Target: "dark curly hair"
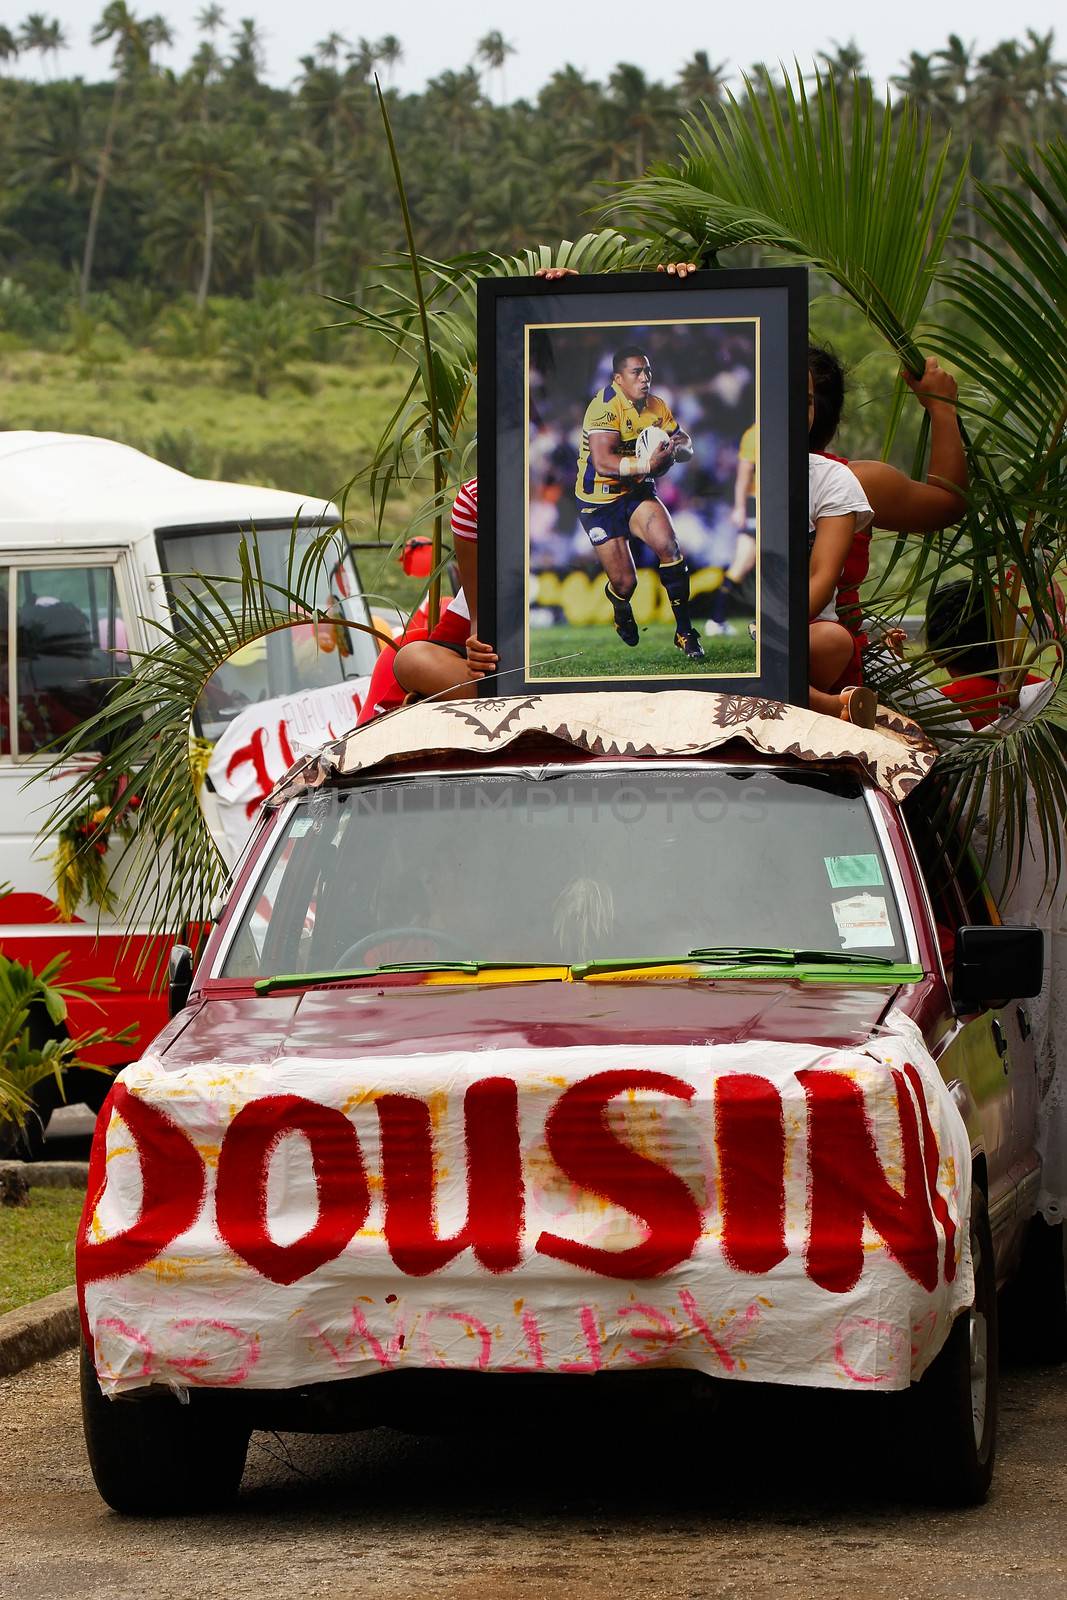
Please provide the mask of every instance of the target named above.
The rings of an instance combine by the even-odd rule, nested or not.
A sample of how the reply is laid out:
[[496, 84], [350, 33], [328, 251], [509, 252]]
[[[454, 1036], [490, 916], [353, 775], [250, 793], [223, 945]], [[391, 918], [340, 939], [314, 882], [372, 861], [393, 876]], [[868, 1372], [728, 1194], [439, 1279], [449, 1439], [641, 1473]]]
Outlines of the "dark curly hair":
[[945, 583], [929, 595], [926, 613], [927, 648], [933, 653], [946, 655], [946, 665], [953, 675], [983, 675], [997, 671], [999, 663], [997, 645], [991, 638], [991, 624], [984, 598], [966, 579]]
[[809, 433], [809, 449], [817, 453], [827, 448], [834, 436], [840, 423], [845, 397], [845, 372], [841, 361], [829, 346], [808, 344], [808, 366], [812, 377], [814, 393], [814, 417]]

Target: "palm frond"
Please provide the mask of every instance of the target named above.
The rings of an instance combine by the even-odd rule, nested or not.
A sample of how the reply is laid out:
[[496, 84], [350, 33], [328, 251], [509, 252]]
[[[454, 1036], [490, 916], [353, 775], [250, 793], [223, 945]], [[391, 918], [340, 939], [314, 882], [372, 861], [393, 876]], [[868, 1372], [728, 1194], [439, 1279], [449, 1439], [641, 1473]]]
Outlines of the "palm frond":
[[[79, 726], [57, 747], [56, 760], [33, 781], [45, 781], [59, 773], [72, 782], [46, 819], [42, 832], [50, 836], [84, 811], [88, 797], [105, 793], [112, 797], [97, 834], [85, 838], [86, 851], [122, 823], [126, 837], [111, 870], [116, 915], [128, 930], [142, 923], [181, 940], [207, 923], [228, 870], [208, 829], [199, 804], [189, 749], [194, 710], [212, 675], [230, 656], [256, 639], [298, 622], [339, 623], [315, 605], [322, 577], [345, 552], [340, 531], [328, 529], [306, 541], [306, 530], [293, 528], [287, 553], [284, 582], [266, 580], [255, 531], [243, 536], [238, 547], [238, 575], [176, 574], [172, 580], [170, 624], [144, 620], [160, 641], [143, 654], [134, 654], [132, 672], [117, 684], [102, 710]], [[372, 633], [365, 625], [346, 621], [343, 626]]]
[[[391, 496], [400, 483], [433, 484], [433, 497], [427, 497], [394, 537], [388, 553], [394, 554], [412, 533], [443, 518], [458, 488], [468, 475], [475, 445], [477, 364], [477, 283], [483, 276], [530, 277], [539, 269], [557, 266], [583, 273], [616, 271], [637, 265], [644, 251], [613, 230], [607, 229], [553, 245], [541, 244], [509, 256], [484, 251], [444, 261], [416, 254], [396, 262], [379, 290], [380, 300], [372, 306], [335, 298], [334, 303], [351, 315], [331, 325], [338, 329], [357, 329], [381, 341], [412, 370], [404, 395], [384, 425], [371, 457], [342, 492], [342, 508], [356, 488], [365, 488], [370, 495], [379, 535], [384, 527]], [[444, 563], [438, 554], [435, 571]]]
[[930, 129], [906, 100], [900, 108], [877, 103], [869, 80], [854, 79], [846, 127], [833, 77], [816, 73], [813, 93], [801, 76], [779, 83], [763, 68], [755, 80], [745, 77], [745, 92], [689, 118], [682, 134], [683, 157], [677, 164], [655, 166], [645, 178], [622, 188], [608, 211], [664, 251], [712, 259], [732, 245], [759, 245], [818, 267], [834, 279], [914, 372], [923, 367], [914, 334], [933, 285], [961, 194], [963, 170], [946, 186], [949, 140], [934, 145]]

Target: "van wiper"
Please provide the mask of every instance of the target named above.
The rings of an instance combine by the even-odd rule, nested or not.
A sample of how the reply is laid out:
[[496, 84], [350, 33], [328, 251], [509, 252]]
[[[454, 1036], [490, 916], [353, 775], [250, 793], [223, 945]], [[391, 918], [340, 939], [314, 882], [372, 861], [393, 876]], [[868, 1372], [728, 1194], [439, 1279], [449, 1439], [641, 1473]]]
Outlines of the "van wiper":
[[254, 982], [256, 992], [262, 994], [278, 989], [312, 987], [390, 974], [448, 972], [476, 974], [486, 970], [518, 970], [546, 965], [561, 967], [563, 963], [550, 963], [465, 959], [428, 959], [420, 961], [386, 963], [353, 969], [276, 975], [259, 979]]

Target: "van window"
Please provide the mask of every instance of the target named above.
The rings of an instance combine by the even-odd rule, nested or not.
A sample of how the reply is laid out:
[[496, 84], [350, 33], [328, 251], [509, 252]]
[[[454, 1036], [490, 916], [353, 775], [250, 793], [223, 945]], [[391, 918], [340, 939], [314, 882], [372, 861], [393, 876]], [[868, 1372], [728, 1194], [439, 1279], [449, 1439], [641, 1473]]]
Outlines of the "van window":
[[[104, 565], [8, 568], [4, 580], [3, 712], [3, 754], [24, 756], [39, 752], [101, 709], [114, 682], [130, 670], [129, 640], [120, 608], [114, 569]], [[8, 705], [13, 689], [16, 708], [15, 727], [11, 729]]]
[[[197, 731], [207, 739], [217, 740], [229, 722], [246, 707], [297, 691], [325, 687], [371, 673], [378, 649], [367, 634], [350, 628], [332, 635], [309, 628], [279, 632], [246, 648], [215, 672], [196, 712]], [[208, 588], [197, 579], [200, 573], [212, 578], [237, 576], [240, 528], [162, 530], [157, 537], [168, 589], [173, 593], [180, 588], [201, 596], [209, 608], [213, 602]], [[368, 611], [348, 562], [330, 571], [324, 563], [318, 572], [312, 602], [326, 612], [367, 624]], [[285, 586], [291, 528], [260, 530], [259, 549], [265, 581]], [[297, 562], [323, 530], [318, 524], [297, 528]]]

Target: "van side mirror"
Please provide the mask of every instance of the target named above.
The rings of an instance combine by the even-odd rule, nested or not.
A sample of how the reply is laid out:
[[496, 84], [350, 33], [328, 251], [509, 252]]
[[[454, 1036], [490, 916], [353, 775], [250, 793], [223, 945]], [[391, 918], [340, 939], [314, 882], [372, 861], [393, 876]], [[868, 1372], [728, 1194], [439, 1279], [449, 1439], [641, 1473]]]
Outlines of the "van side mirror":
[[171, 949], [168, 966], [168, 985], [169, 1013], [172, 1018], [185, 1007], [187, 1003], [193, 979], [193, 953], [189, 945], [175, 944]]
[[1026, 926], [963, 926], [956, 931], [953, 971], [953, 1000], [961, 1010], [975, 1010], [991, 1008], [1009, 1001], [1029, 998], [1038, 994], [1042, 986], [1044, 967], [1044, 940], [1041, 928]]

